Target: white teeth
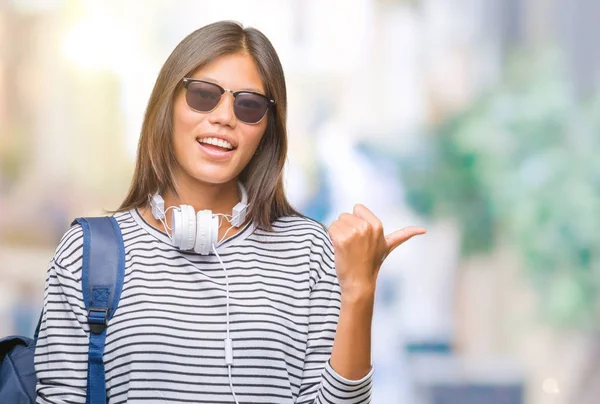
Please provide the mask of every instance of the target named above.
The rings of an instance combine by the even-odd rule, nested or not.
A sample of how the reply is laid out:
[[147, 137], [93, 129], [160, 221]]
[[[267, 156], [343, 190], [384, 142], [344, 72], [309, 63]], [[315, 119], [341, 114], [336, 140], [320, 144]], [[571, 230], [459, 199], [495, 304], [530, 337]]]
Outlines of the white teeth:
[[233, 147], [230, 143], [224, 140], [212, 137], [207, 137], [209, 138], [204, 138], [199, 140], [200, 143], [205, 143], [213, 145], [231, 150]]

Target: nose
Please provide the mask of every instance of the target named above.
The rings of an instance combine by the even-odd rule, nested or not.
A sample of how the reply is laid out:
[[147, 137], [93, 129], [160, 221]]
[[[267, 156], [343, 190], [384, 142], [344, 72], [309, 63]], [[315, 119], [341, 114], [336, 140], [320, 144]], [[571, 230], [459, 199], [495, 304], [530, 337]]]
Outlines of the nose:
[[235, 115], [233, 109], [233, 103], [234, 99], [233, 95], [227, 90], [222, 96], [220, 101], [213, 111], [210, 112], [208, 117], [209, 121], [213, 124], [221, 124], [219, 125], [234, 127], [236, 123]]

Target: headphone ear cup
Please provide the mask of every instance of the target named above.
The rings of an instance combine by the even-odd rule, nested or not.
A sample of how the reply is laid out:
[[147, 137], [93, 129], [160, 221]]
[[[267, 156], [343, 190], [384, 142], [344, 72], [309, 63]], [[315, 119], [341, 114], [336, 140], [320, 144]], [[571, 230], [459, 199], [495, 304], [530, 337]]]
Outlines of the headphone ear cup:
[[173, 223], [175, 226], [180, 225], [179, 228], [173, 226], [173, 236], [174, 244], [182, 250], [190, 250], [194, 247], [196, 232], [196, 215], [193, 207], [189, 205], [181, 205], [179, 213], [180, 217], [178, 224], [174, 210]]
[[182, 243], [183, 229], [182, 231], [183, 225], [182, 214], [180, 210], [174, 209], [171, 214], [171, 219], [172, 242], [175, 247], [180, 248]]
[[212, 210], [202, 210], [197, 212], [196, 219], [196, 238], [194, 247], [194, 251], [202, 255], [208, 255], [210, 252], [211, 243], [212, 239], [211, 232], [212, 234]]

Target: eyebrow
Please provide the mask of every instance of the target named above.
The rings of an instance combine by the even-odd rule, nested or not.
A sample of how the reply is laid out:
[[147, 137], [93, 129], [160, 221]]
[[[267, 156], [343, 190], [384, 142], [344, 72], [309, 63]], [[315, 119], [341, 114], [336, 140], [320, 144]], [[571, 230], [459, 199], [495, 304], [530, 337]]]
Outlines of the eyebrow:
[[[214, 79], [207, 76], [200, 76], [198, 77], [194, 77], [195, 79], [207, 81], [215, 84], [220, 85], [217, 80]], [[255, 92], [260, 94], [264, 94], [264, 91], [251, 87], [245, 87], [238, 90], [233, 90], [236, 91], [248, 91]]]

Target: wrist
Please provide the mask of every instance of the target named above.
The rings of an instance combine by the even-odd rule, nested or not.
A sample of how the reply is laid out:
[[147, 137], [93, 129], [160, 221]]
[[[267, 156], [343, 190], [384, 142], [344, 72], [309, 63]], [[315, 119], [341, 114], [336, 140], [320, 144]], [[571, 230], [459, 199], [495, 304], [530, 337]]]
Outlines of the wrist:
[[375, 293], [375, 284], [360, 284], [350, 287], [346, 287], [341, 289], [341, 296], [342, 304], [370, 304], [374, 301]]

